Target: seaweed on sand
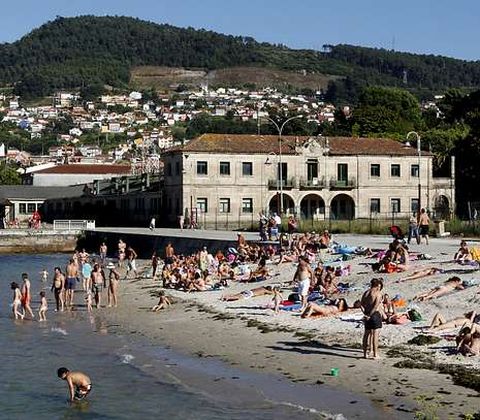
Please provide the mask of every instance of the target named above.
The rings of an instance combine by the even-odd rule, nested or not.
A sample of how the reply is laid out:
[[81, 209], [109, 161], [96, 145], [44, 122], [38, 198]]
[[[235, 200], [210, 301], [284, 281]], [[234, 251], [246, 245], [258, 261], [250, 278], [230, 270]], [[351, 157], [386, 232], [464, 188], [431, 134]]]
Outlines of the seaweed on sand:
[[441, 338], [433, 336], [426, 335], [420, 334], [408, 341], [407, 343], [410, 344], [421, 346], [426, 345], [435, 344], [442, 340], [441, 339]]

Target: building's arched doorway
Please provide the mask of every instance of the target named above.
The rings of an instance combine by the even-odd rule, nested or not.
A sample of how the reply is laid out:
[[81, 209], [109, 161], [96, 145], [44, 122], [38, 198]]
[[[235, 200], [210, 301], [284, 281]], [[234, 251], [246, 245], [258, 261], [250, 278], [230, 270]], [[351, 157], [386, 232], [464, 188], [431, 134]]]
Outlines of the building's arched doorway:
[[300, 211], [302, 219], [313, 219], [317, 220], [319, 219], [323, 219], [325, 215], [325, 203], [321, 196], [314, 194], [308, 194], [301, 200], [300, 205]]
[[339, 194], [332, 199], [330, 207], [330, 215], [332, 219], [343, 220], [350, 220], [355, 218], [355, 204], [353, 199], [349, 196], [345, 194]]
[[434, 211], [434, 215], [436, 219], [449, 219], [450, 217], [450, 206], [449, 199], [444, 195], [439, 195], [435, 200]]
[[[295, 214], [295, 207], [294, 200], [287, 194], [283, 193], [283, 208], [284, 214]], [[275, 194], [270, 200], [269, 205], [269, 212], [274, 213], [280, 214], [280, 193]]]

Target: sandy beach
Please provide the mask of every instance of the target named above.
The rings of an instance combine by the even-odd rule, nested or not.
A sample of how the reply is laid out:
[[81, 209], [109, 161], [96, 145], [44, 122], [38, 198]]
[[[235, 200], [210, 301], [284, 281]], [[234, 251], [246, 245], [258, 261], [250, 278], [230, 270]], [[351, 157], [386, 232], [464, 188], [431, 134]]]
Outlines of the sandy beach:
[[[478, 392], [474, 389], [455, 385], [452, 376], [429, 369], [404, 368], [394, 367], [397, 362], [423, 362], [439, 368], [443, 365], [460, 365], [476, 375], [478, 391], [480, 357], [466, 357], [450, 353], [455, 344], [443, 338], [438, 343], [427, 346], [406, 345], [407, 341], [422, 333], [420, 328], [429, 324], [434, 314], [440, 312], [449, 319], [471, 310], [479, 310], [480, 295], [477, 285], [428, 302], [414, 303], [424, 320], [403, 325], [384, 325], [381, 334], [381, 360], [363, 360], [360, 347], [363, 327], [354, 311], [346, 317], [301, 319], [298, 313], [283, 311], [277, 316], [267, 307], [272, 298], [268, 296], [233, 302], [220, 301], [221, 296], [249, 289], [253, 285], [233, 283], [226, 290], [190, 293], [167, 291], [175, 302], [172, 307], [159, 313], [153, 313], [148, 310], [159, 300], [153, 295], [160, 289], [160, 282], [145, 278], [121, 281], [120, 307], [96, 312], [116, 328], [144, 336], [161, 346], [201, 358], [215, 358], [242, 369], [260, 371], [283, 376], [293, 382], [307, 384], [316, 387], [320, 393], [327, 388], [347, 390], [369, 399], [387, 415], [412, 417], [415, 410], [427, 404], [434, 405], [440, 418], [456, 418], [479, 411], [480, 403]], [[411, 262], [410, 272], [423, 267], [440, 267], [448, 272], [421, 279], [396, 283], [407, 274], [384, 274], [385, 290], [390, 296], [399, 295], [410, 302], [415, 295], [441, 284], [450, 276], [457, 275], [463, 280], [474, 280], [479, 276], [474, 267], [450, 263], [459, 243], [459, 239], [433, 239], [429, 245], [411, 245], [411, 251], [431, 254], [432, 260]], [[368, 264], [376, 261], [366, 257], [358, 257], [341, 264], [352, 266], [352, 273], [339, 280], [350, 284], [350, 291], [342, 295], [350, 303], [359, 298], [374, 275]], [[389, 245], [390, 238], [347, 235], [338, 235], [333, 239], [342, 244], [383, 249]], [[272, 277], [252, 287], [282, 283], [292, 279], [295, 267], [292, 263], [268, 266]], [[339, 368], [339, 376], [330, 376], [331, 368]], [[356, 400], [344, 401], [345, 406], [356, 405]], [[289, 296], [287, 288], [282, 294]], [[425, 401], [419, 404], [418, 397]]]

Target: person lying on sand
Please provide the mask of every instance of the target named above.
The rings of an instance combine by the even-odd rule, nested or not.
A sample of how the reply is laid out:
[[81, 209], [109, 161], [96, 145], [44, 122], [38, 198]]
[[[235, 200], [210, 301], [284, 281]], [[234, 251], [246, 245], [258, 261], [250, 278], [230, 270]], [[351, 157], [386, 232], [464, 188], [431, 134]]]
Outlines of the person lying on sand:
[[442, 286], [437, 286], [426, 292], [421, 294], [414, 297], [414, 300], [425, 301], [440, 297], [450, 293], [456, 290], [464, 290], [464, 286], [462, 284], [462, 280], [457, 276], [449, 278]]
[[170, 307], [171, 303], [170, 299], [166, 296], [164, 291], [161, 291], [159, 294], [159, 300], [157, 304], [151, 308], [152, 313], [153, 312], [157, 312], [163, 309], [166, 309], [169, 305]]
[[433, 275], [440, 274], [444, 273], [445, 271], [439, 268], [433, 267], [429, 267], [419, 270], [413, 272], [413, 273], [406, 277], [402, 280], [398, 280], [397, 282], [413, 280], [422, 278]]
[[350, 309], [355, 309], [360, 307], [360, 302], [355, 302], [353, 307], [349, 308], [348, 304], [344, 298], [340, 298], [342, 299], [337, 299], [328, 305], [319, 305], [313, 302], [309, 302], [304, 310], [301, 315], [301, 318], [308, 318], [313, 316], [324, 317], [335, 315], [339, 313], [344, 312]]
[[270, 286], [263, 286], [265, 287], [260, 287], [249, 290], [244, 291], [236, 294], [223, 296], [220, 300], [227, 301], [235, 301], [239, 300], [248, 299], [255, 297], [266, 295], [270, 295], [274, 294], [273, 288]]
[[[438, 331], [446, 330], [466, 326], [471, 326], [475, 323], [478, 325], [480, 322], [480, 313], [478, 316], [475, 311], [471, 311], [466, 313], [461, 316], [448, 321], [446, 319], [440, 312], [435, 314], [429, 327], [429, 330], [433, 332]], [[480, 324], [478, 328], [480, 332]]]

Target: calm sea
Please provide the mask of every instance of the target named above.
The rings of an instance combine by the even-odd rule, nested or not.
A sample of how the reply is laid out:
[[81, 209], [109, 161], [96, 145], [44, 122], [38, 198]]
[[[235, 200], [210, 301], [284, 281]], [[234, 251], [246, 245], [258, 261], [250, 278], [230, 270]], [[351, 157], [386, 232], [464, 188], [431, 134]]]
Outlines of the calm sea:
[[[216, 361], [203, 361], [178, 355], [169, 350], [156, 347], [136, 335], [109, 332], [118, 329], [108, 325], [82, 311], [67, 313], [54, 313], [53, 295], [47, 290], [49, 309], [46, 324], [35, 321], [13, 321], [10, 306], [11, 298], [10, 281], [20, 282], [21, 272], [29, 273], [32, 284], [33, 305], [35, 312], [38, 307], [38, 292], [50, 285], [41, 282], [40, 271], [45, 268], [52, 274], [55, 265], [65, 267], [66, 255], [0, 256], [0, 347], [1, 367], [0, 398], [0, 418], [11, 419], [33, 418], [38, 419], [130, 419], [145, 418], [218, 419], [298, 419], [318, 418], [318, 411], [299, 409], [296, 404], [282, 405], [282, 394], [307, 396], [309, 392], [273, 377], [239, 372]], [[72, 405], [68, 404], [66, 383], [56, 378], [56, 369], [61, 366], [83, 371], [92, 376], [93, 388], [88, 401]], [[313, 395], [316, 405], [321, 395]], [[297, 404], [312, 407], [306, 401]], [[78, 293], [75, 299], [80, 302], [82, 298]]]

